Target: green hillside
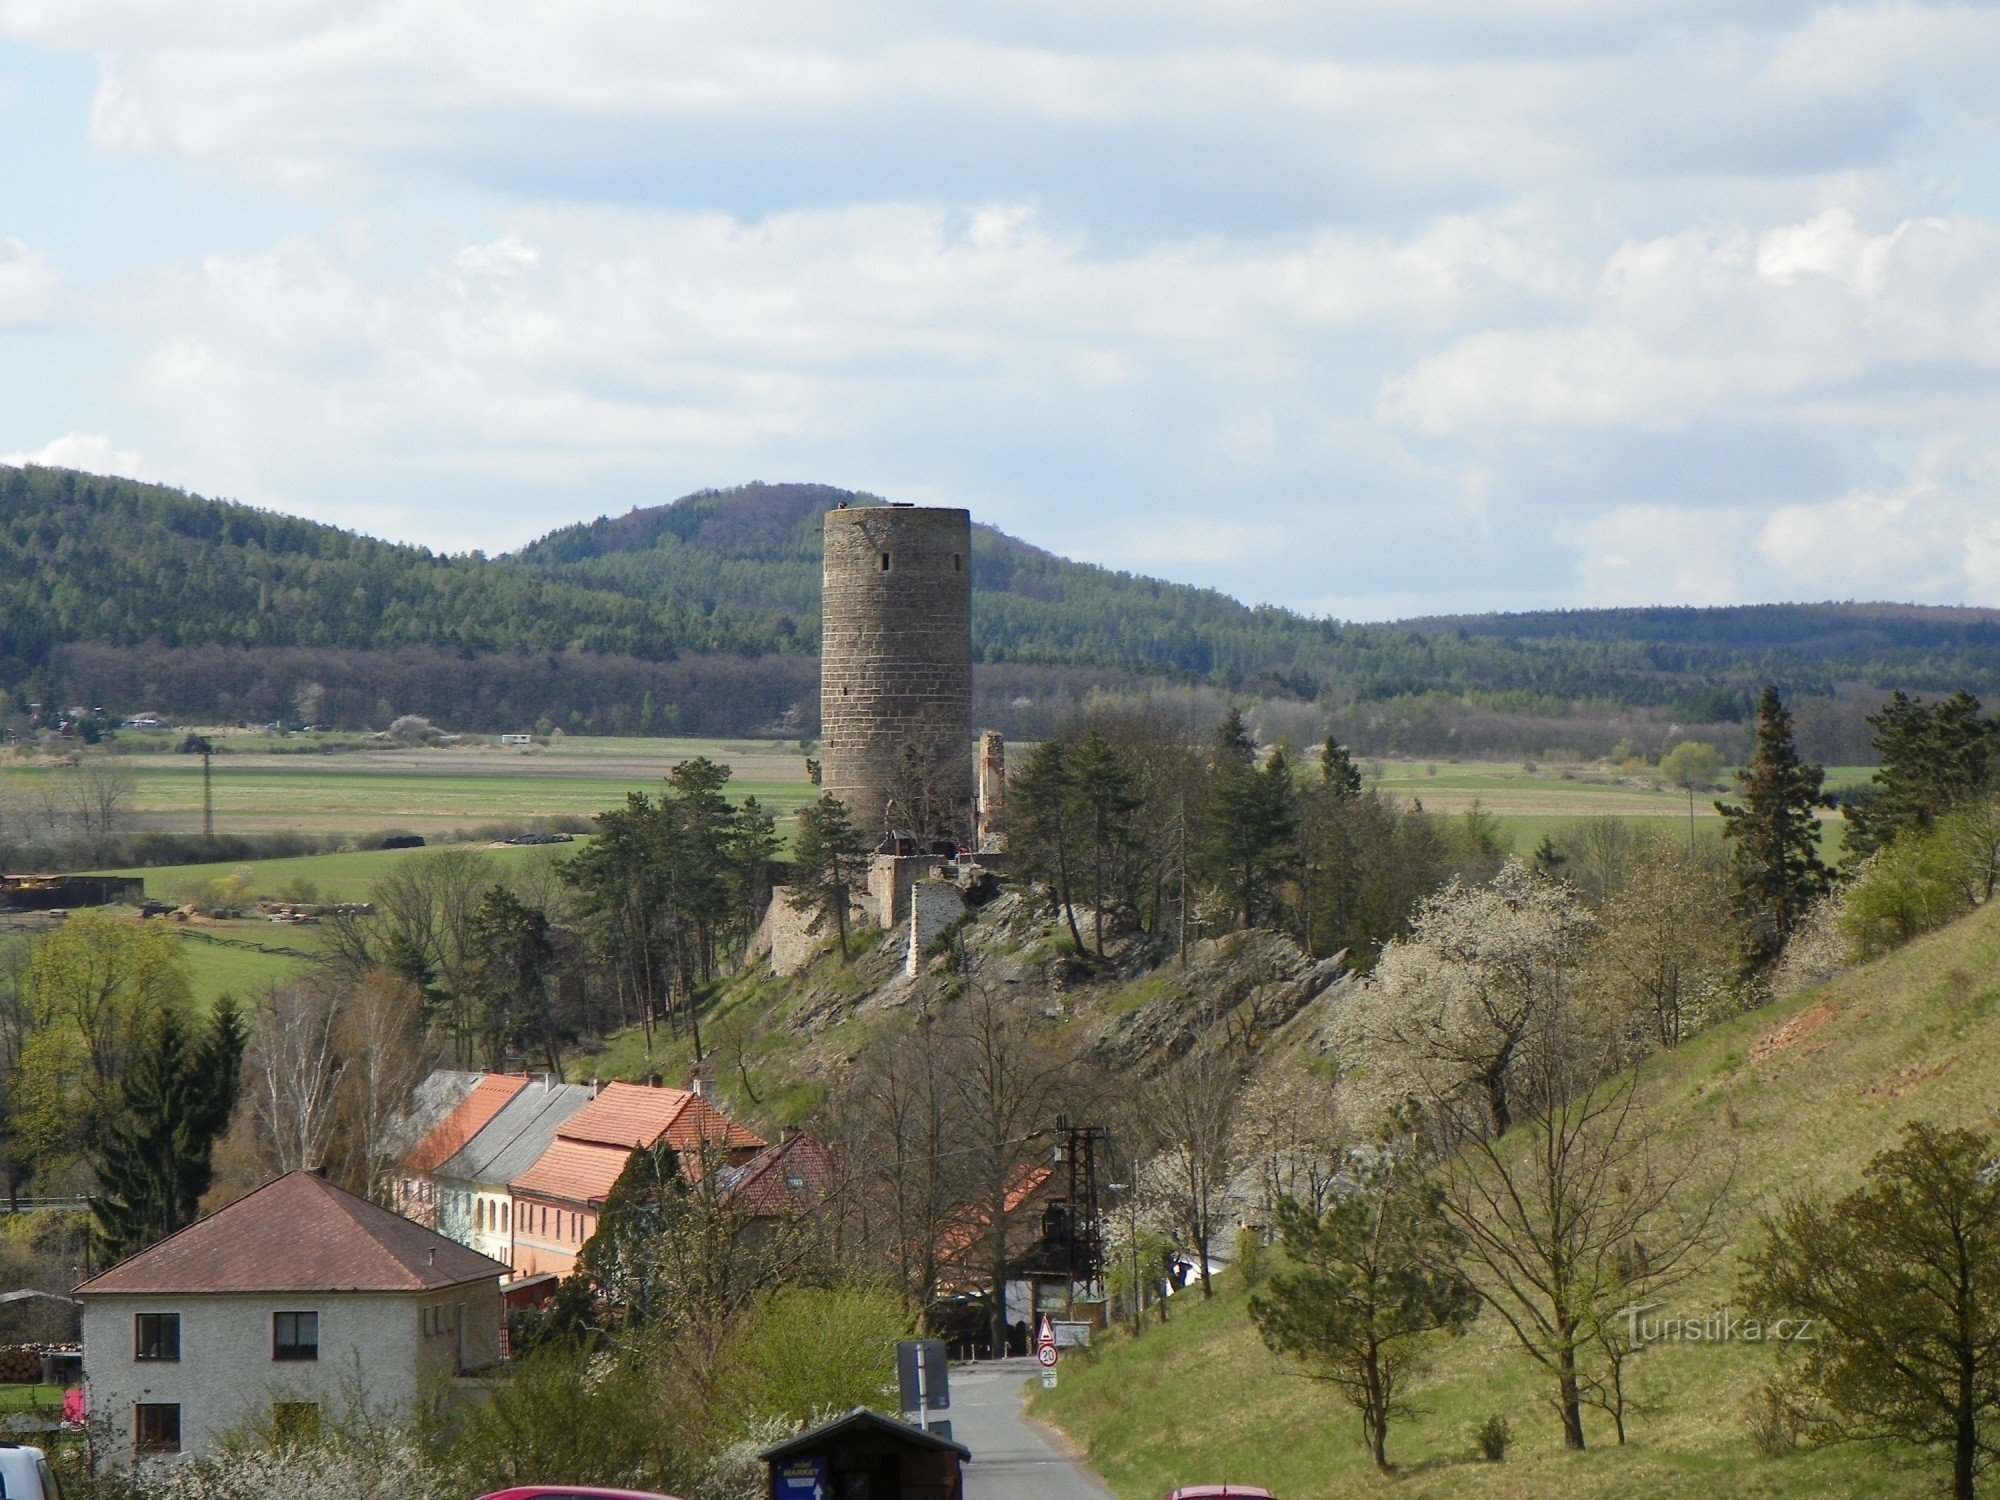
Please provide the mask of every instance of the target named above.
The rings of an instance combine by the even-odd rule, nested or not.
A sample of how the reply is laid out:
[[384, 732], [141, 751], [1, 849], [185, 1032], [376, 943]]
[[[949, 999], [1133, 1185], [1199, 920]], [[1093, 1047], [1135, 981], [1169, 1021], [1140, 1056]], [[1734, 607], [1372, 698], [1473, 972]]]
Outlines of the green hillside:
[[[1991, 907], [1832, 984], [1710, 1031], [1644, 1069], [1644, 1092], [1657, 1117], [1685, 1141], [1733, 1145], [1740, 1153], [1729, 1248], [1697, 1282], [1670, 1293], [1673, 1311], [1695, 1316], [1732, 1305], [1739, 1253], [1753, 1238], [1756, 1211], [1790, 1189], [1854, 1187], [1864, 1163], [1913, 1118], [1990, 1131], [2000, 1087], [2000, 910]], [[1411, 1394], [1423, 1413], [1391, 1430], [1391, 1454], [1404, 1475], [1392, 1488], [1408, 1496], [1603, 1497], [1636, 1495], [1913, 1496], [1935, 1492], [1937, 1475], [1860, 1447], [1760, 1458], [1738, 1416], [1746, 1391], [1769, 1376], [1770, 1356], [1746, 1344], [1666, 1345], [1635, 1358], [1637, 1396], [1653, 1409], [1636, 1419], [1628, 1447], [1614, 1447], [1608, 1423], [1585, 1413], [1591, 1451], [1568, 1455], [1536, 1370], [1509, 1345], [1490, 1315], [1444, 1354]], [[1170, 1325], [1108, 1340], [1093, 1358], [1066, 1361], [1059, 1390], [1037, 1399], [1036, 1410], [1068, 1429], [1121, 1498], [1155, 1500], [1176, 1483], [1225, 1480], [1265, 1485], [1287, 1499], [1385, 1492], [1390, 1487], [1370, 1472], [1354, 1414], [1259, 1343], [1234, 1277], [1224, 1277], [1225, 1292], [1205, 1307], [1195, 1293], [1174, 1298]], [[1515, 1449], [1500, 1465], [1473, 1460], [1471, 1429], [1493, 1412], [1512, 1421]]]
[[[583, 733], [809, 734], [815, 721], [820, 514], [837, 503], [880, 504], [875, 497], [813, 484], [744, 484], [563, 528], [506, 557], [446, 556], [167, 488], [52, 469], [0, 467], [0, 690], [20, 704], [58, 700], [227, 720], [290, 717], [300, 689], [319, 682], [326, 719], [349, 728], [380, 725], [385, 713], [420, 712], [469, 730], [506, 730], [539, 721]], [[1765, 682], [1825, 711], [1801, 713], [1818, 755], [1847, 760], [1866, 748], [1859, 718], [1888, 690], [2000, 692], [2000, 613], [1867, 605], [1563, 612], [1355, 626], [1242, 603], [1219, 593], [1066, 560], [981, 526], [974, 547], [974, 632], [983, 719], [1031, 735], [1095, 694], [1131, 695], [1161, 681], [1204, 686], [1216, 693], [1307, 702], [1341, 735], [1374, 751], [1430, 754], [1604, 752], [1627, 734], [1663, 741], [1670, 725], [1725, 741]]]

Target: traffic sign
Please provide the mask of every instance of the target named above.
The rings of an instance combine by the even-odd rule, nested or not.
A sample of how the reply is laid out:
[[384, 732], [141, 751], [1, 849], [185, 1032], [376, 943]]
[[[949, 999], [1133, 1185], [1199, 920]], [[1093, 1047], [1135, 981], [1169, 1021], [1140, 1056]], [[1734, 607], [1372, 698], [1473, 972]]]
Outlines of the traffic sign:
[[1056, 1337], [1053, 1322], [1049, 1315], [1043, 1314], [1039, 1320], [1036, 1339], [1038, 1347], [1054, 1347], [1056, 1343]]
[[1058, 1362], [1059, 1354], [1057, 1348], [1053, 1345], [1044, 1345], [1037, 1350], [1037, 1360], [1043, 1367], [1051, 1370], [1055, 1368]]
[[1056, 1368], [1051, 1367], [1044, 1369], [1041, 1373], [1041, 1383], [1043, 1389], [1053, 1389], [1057, 1387], [1058, 1377]]

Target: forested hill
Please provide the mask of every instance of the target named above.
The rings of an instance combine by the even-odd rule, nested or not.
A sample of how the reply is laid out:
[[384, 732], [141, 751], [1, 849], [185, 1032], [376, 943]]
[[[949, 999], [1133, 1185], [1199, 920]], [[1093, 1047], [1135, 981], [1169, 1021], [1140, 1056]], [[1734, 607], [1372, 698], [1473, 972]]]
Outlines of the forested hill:
[[[821, 513], [838, 503], [880, 504], [876, 497], [808, 484], [745, 484], [560, 529], [508, 557], [447, 556], [157, 486], [48, 469], [0, 468], [0, 689], [12, 695], [231, 717], [281, 717], [302, 679], [323, 684], [333, 716], [359, 723], [393, 707], [488, 731], [546, 719], [578, 730], [736, 733], [813, 727]], [[1893, 606], [1819, 605], [1751, 609], [1593, 611], [1348, 625], [1242, 604], [1219, 593], [1068, 561], [981, 526], [974, 547], [975, 646], [987, 719], [1026, 733], [1089, 694], [1164, 680], [1341, 710], [1341, 731], [1388, 749], [1533, 748], [1536, 720], [1590, 718], [1614, 739], [1612, 720], [1630, 713], [1684, 725], [1741, 723], [1760, 684], [1773, 680], [1800, 699], [1871, 701], [1891, 687], [2000, 696], [2000, 613]], [[1551, 730], [1549, 745], [1585, 742]]]

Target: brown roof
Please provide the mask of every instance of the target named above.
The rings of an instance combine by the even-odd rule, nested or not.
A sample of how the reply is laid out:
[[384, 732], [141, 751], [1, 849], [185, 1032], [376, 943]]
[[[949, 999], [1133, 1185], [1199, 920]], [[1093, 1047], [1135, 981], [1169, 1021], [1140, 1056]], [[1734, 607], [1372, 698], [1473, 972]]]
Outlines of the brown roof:
[[420, 1292], [506, 1274], [507, 1267], [348, 1192], [311, 1172], [288, 1173], [78, 1286], [78, 1294], [167, 1295], [249, 1293]]
[[584, 1203], [605, 1199], [631, 1156], [632, 1148], [602, 1145], [558, 1138], [530, 1169], [510, 1185], [512, 1191]]
[[766, 1148], [742, 1168], [733, 1170], [725, 1187], [729, 1199], [750, 1217], [781, 1217], [816, 1207], [827, 1198], [838, 1175], [838, 1160], [834, 1149], [802, 1131]]
[[675, 1150], [682, 1171], [692, 1178], [701, 1175], [703, 1151], [746, 1152], [765, 1146], [762, 1139], [729, 1118], [692, 1091], [613, 1082], [606, 1084], [596, 1098], [558, 1127], [555, 1140], [535, 1164], [511, 1183], [513, 1191], [579, 1203], [599, 1202], [606, 1198], [634, 1150], [664, 1144]]
[[605, 1084], [599, 1095], [558, 1129], [561, 1138], [629, 1149], [667, 1143], [679, 1151], [703, 1147], [758, 1148], [766, 1142], [733, 1121], [692, 1091], [615, 1082]]
[[525, 1075], [488, 1074], [481, 1079], [468, 1096], [439, 1123], [411, 1152], [404, 1162], [407, 1170], [416, 1173], [431, 1173], [464, 1148], [530, 1081]]

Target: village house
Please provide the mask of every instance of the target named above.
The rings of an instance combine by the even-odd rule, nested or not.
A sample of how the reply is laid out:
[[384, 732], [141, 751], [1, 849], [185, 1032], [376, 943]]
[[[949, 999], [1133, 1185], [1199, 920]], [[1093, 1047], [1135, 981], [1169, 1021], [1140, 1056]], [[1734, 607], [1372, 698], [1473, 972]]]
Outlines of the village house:
[[779, 1142], [767, 1146], [743, 1165], [724, 1168], [721, 1180], [724, 1200], [748, 1222], [748, 1233], [766, 1233], [772, 1225], [804, 1215], [820, 1213], [837, 1194], [841, 1172], [840, 1158], [834, 1148], [801, 1130], [787, 1128]]
[[468, 1146], [530, 1082], [525, 1075], [467, 1073], [440, 1071], [425, 1079], [425, 1090], [452, 1098], [451, 1104], [404, 1158], [403, 1171], [395, 1190], [395, 1208], [404, 1216], [467, 1244], [474, 1213], [473, 1191], [468, 1184], [440, 1180], [436, 1171]]
[[429, 1174], [433, 1202], [439, 1205], [438, 1231], [500, 1262], [513, 1264], [511, 1182], [529, 1170], [548, 1152], [558, 1129], [588, 1105], [595, 1093], [590, 1085], [556, 1083], [544, 1077], [519, 1090], [465, 1146]]
[[358, 1396], [373, 1414], [405, 1412], [458, 1378], [496, 1366], [502, 1356], [500, 1280], [507, 1267], [309, 1173], [294, 1171], [79, 1285], [88, 1408], [107, 1425], [114, 1452], [136, 1457], [214, 1453], [227, 1437], [254, 1426], [304, 1433], [347, 1417]]
[[602, 1206], [635, 1150], [669, 1146], [683, 1175], [694, 1181], [716, 1157], [723, 1166], [746, 1166], [767, 1142], [728, 1118], [696, 1091], [611, 1082], [604, 1085], [596, 1097], [556, 1129], [555, 1138], [540, 1158], [511, 1184], [512, 1264], [517, 1275], [569, 1274], [585, 1241], [594, 1233]]

